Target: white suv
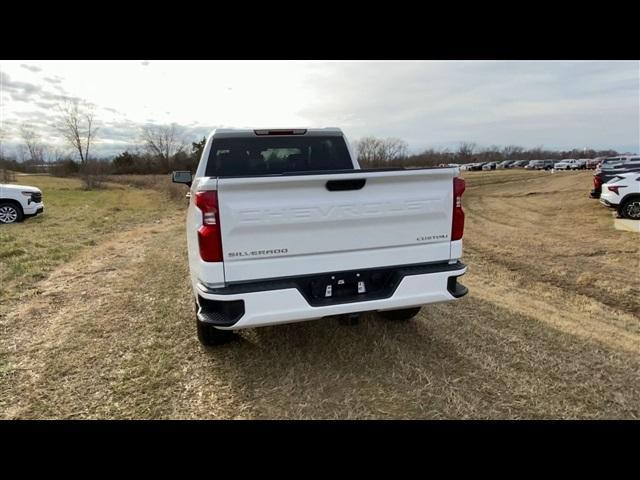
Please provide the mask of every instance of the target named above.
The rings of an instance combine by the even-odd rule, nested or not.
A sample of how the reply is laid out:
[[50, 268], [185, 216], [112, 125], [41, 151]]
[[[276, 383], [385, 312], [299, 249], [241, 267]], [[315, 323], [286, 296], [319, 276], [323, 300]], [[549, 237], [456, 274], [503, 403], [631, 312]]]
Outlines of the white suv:
[[35, 187], [31, 186], [0, 184], [0, 224], [8, 224], [22, 221], [25, 217], [31, 217], [44, 212], [44, 205], [42, 201], [42, 194], [41, 190]]
[[621, 174], [615, 177], [603, 185], [600, 200], [605, 206], [617, 209], [620, 216], [630, 219], [640, 220], [640, 172], [630, 172], [632, 173]]

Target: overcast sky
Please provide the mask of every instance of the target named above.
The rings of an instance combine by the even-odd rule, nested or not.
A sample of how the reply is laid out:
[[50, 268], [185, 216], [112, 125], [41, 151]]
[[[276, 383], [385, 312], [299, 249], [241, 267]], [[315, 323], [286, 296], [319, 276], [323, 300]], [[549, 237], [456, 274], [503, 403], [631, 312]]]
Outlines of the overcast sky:
[[525, 147], [614, 149], [635, 152], [640, 151], [640, 62], [568, 62], [404, 61], [382, 62], [210, 61], [140, 61], [0, 61], [0, 128], [5, 132], [4, 149], [9, 152], [20, 141], [16, 130], [23, 121], [36, 127], [51, 144], [59, 141], [50, 127], [58, 100], [64, 96], [80, 98], [94, 104], [100, 128], [96, 153], [107, 156], [137, 144], [140, 126], [146, 123], [163, 124], [176, 123], [182, 127], [189, 142], [217, 127], [341, 127], [352, 141], [366, 135], [403, 138], [415, 152], [427, 147], [455, 147], [462, 141], [472, 141], [481, 146], [514, 144]]

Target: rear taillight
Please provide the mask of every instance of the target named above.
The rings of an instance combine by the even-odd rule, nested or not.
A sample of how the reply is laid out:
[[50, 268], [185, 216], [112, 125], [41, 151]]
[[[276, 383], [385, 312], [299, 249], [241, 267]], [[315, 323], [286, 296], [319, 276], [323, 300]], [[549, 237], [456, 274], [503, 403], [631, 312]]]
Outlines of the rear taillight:
[[614, 192], [615, 194], [619, 194], [619, 188], [624, 188], [624, 186], [607, 186], [608, 190]]
[[195, 194], [195, 204], [202, 212], [203, 216], [202, 225], [198, 230], [198, 239], [201, 259], [208, 262], [218, 262], [222, 261], [222, 248], [217, 191], [202, 191]]
[[595, 175], [593, 178], [593, 184], [596, 189], [600, 188], [602, 184], [601, 179], [598, 175]]
[[460, 177], [455, 177], [453, 180], [453, 211], [452, 230], [451, 239], [452, 241], [461, 239], [463, 237], [464, 227], [464, 212], [462, 208], [461, 198], [465, 190], [465, 180]]

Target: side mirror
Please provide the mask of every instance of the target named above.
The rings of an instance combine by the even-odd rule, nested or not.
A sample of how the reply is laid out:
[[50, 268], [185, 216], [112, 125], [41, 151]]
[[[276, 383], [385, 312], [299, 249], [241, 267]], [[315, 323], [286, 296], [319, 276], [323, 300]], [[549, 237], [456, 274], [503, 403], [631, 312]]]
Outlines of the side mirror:
[[172, 173], [172, 182], [185, 184], [189, 186], [191, 186], [192, 182], [192, 173], [189, 171], [175, 171], [173, 172]]

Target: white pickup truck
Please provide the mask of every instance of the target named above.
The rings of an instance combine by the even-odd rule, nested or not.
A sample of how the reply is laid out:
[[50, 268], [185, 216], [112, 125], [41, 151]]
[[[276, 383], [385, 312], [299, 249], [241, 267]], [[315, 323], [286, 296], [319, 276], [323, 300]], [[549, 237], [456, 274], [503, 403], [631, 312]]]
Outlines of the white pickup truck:
[[40, 189], [30, 186], [7, 184], [0, 184], [0, 224], [8, 224], [22, 221], [25, 217], [31, 217], [39, 214], [44, 211], [44, 205], [42, 201], [42, 193]]
[[[582, 165], [581, 161], [574, 159], [564, 159], [559, 162], [555, 163], [553, 167], [556, 170], [576, 170], [581, 169]], [[586, 161], [584, 165], [586, 166]]]
[[173, 172], [173, 182], [190, 185], [190, 202], [187, 215], [187, 238], [190, 273], [195, 300], [198, 337], [204, 345], [221, 344], [233, 337], [233, 330], [336, 316], [352, 318], [361, 312], [378, 311], [383, 317], [397, 320], [413, 318], [424, 304], [452, 301], [466, 295], [467, 289], [456, 280], [467, 271], [461, 260], [464, 217], [460, 199], [466, 187], [457, 167], [406, 169], [361, 169], [340, 128], [281, 130], [214, 130], [207, 139], [197, 170]]

